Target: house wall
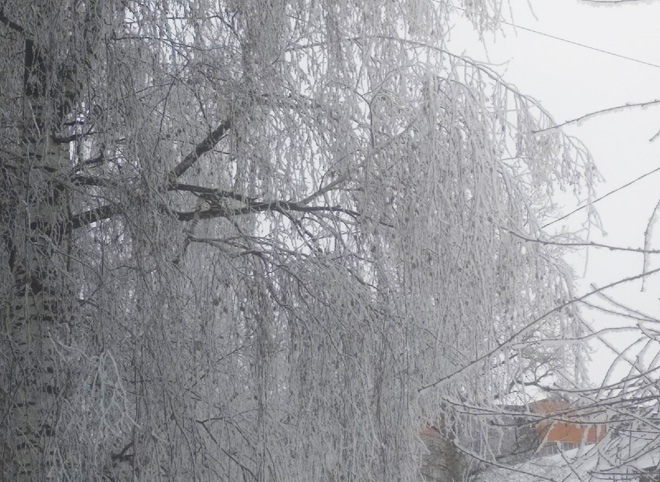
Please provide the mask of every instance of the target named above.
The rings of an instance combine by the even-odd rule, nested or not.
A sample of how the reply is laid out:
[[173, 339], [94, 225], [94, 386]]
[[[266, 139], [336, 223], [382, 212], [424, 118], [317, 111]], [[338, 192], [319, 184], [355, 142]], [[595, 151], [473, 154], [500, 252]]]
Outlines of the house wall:
[[[559, 450], [566, 450], [577, 447], [583, 444], [595, 444], [605, 436], [606, 430], [605, 424], [573, 422], [569, 419], [574, 418], [571, 412], [572, 407], [568, 402], [555, 400], [543, 400], [534, 404], [532, 408], [537, 414], [547, 416], [536, 424], [536, 431], [540, 440], [539, 453], [544, 454], [555, 453]], [[553, 419], [556, 414], [557, 418]]]
[[605, 425], [601, 424], [597, 425], [596, 424], [590, 425], [555, 421], [550, 427], [545, 437], [547, 442], [565, 442], [578, 445], [582, 443], [593, 444], [597, 442], [603, 438], [605, 434]]
[[[499, 463], [510, 465], [523, 462], [536, 454], [546, 455], [577, 447], [584, 443], [591, 444], [598, 442], [605, 436], [607, 426], [603, 424], [571, 422], [571, 406], [568, 402], [553, 400], [545, 400], [532, 404], [528, 407], [518, 406], [506, 406], [500, 407], [504, 413], [492, 418], [489, 423], [470, 428], [466, 426], [465, 419], [454, 423], [454, 429], [461, 428], [444, 434], [441, 419], [437, 421], [437, 426], [426, 426], [420, 429], [420, 436], [429, 451], [423, 459], [421, 471], [426, 482], [450, 482], [468, 480], [487, 465], [464, 453], [488, 453]], [[456, 446], [453, 441], [458, 438], [465, 451]]]

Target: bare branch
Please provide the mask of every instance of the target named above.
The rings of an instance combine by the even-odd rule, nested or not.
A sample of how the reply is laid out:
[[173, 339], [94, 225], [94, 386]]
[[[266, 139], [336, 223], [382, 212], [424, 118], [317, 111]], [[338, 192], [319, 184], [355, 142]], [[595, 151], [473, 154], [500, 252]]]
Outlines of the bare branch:
[[523, 334], [540, 323], [552, 314], [560, 311], [565, 308], [613, 287], [640, 279], [660, 272], [659, 268], [639, 274], [621, 279], [599, 288], [593, 290], [583, 295], [560, 304], [535, 319], [513, 334], [497, 347], [470, 362], [448, 375], [443, 377], [432, 383], [421, 386], [417, 391], [421, 393], [442, 384], [493, 356], [512, 343]]
[[646, 255], [651, 254], [660, 254], [660, 250], [614, 246], [596, 242], [567, 242], [548, 240], [544, 239], [532, 238], [514, 232], [505, 228], [501, 228], [501, 229], [522, 240], [529, 242], [558, 246], [574, 248], [584, 247], [588, 248], [590, 247], [607, 249], [613, 251], [619, 251], [637, 253]]

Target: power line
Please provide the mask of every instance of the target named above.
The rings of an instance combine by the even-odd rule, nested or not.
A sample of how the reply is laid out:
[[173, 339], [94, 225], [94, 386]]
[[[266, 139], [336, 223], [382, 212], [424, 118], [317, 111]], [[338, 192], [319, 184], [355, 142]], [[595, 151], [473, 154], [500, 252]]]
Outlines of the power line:
[[[542, 32], [529, 28], [521, 26], [502, 20], [501, 22], [507, 25], [556, 40], [619, 58], [660, 69], [660, 65], [627, 56], [577, 42]], [[606, 198], [611, 195], [624, 189], [636, 183], [646, 177], [660, 171], [660, 166], [641, 175], [635, 179], [619, 187], [614, 189], [592, 201], [591, 203], [581, 206], [566, 214], [542, 226], [541, 230], [562, 220], [563, 220], [577, 212]], [[573, 122], [580, 119], [576, 119], [567, 123]], [[626, 107], [621, 105], [621, 108]]]
[[608, 55], [634, 62], [660, 69], [660, 65], [627, 56], [581, 43], [556, 36], [518, 25], [502, 20], [501, 23], [523, 30], [543, 36], [587, 49], [599, 52]]
[[575, 213], [606, 198], [607, 197], [632, 185], [636, 183], [646, 177], [659, 171], [660, 171], [660, 167], [658, 167], [641, 175], [635, 179], [619, 187], [614, 189], [594, 200], [590, 203], [579, 207], [568, 213], [542, 226], [541, 229], [543, 229], [562, 220], [563, 220]]
[[[660, 69], [660, 65], [627, 56], [577, 42], [542, 32], [526, 27], [521, 26], [501, 19], [501, 23], [523, 30], [580, 47], [634, 62]], [[600, 201], [615, 193], [620, 191], [657, 172], [660, 171], [660, 166], [641, 175], [635, 179], [619, 187], [614, 189], [585, 205], [581, 206], [558, 218], [552, 221], [547, 223], [540, 228], [543, 229], [549, 226], [565, 219], [579, 211]], [[566, 123], [571, 123], [581, 119], [575, 119]], [[612, 109], [619, 109], [627, 106], [620, 106]], [[463, 8], [455, 7], [461, 10], [466, 11]], [[559, 127], [561, 127], [556, 125], [553, 129]], [[655, 101], [648, 103], [651, 104], [655, 103]], [[606, 2], [609, 3], [616, 3], [614, 2]]]

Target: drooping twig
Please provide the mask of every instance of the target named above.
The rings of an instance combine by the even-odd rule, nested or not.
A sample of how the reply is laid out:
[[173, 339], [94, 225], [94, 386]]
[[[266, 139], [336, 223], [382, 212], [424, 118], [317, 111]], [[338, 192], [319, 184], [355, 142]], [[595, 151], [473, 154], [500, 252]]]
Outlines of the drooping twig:
[[658, 104], [660, 103], [660, 98], [655, 100], [637, 103], [628, 103], [624, 105], [611, 107], [588, 113], [573, 119], [568, 120], [550, 127], [533, 131], [534, 134], [544, 133], [556, 130], [566, 126], [578, 123], [590, 118], [600, 115], [638, 107], [643, 108]]

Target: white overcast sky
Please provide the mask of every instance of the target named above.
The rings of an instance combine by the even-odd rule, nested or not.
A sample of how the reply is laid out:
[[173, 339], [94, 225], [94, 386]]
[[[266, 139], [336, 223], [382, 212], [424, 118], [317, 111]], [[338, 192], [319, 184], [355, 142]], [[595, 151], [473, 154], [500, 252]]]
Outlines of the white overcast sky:
[[[486, 38], [486, 49], [460, 24], [453, 30], [450, 47], [454, 52], [462, 50], [476, 60], [489, 61], [494, 69], [523, 92], [539, 100], [558, 123], [611, 107], [660, 99], [660, 1], [624, 2], [605, 6], [575, 0], [511, 0], [512, 13], [507, 15], [511, 23], [549, 35], [609, 52], [603, 53], [526, 30], [503, 24], [503, 32]], [[597, 195], [603, 195], [660, 165], [660, 139], [648, 142], [660, 129], [660, 105], [643, 109], [635, 108], [598, 116], [566, 128], [563, 132], [580, 138], [589, 149], [604, 180], [597, 188]], [[660, 171], [595, 204], [601, 217], [605, 233], [592, 229], [590, 240], [623, 247], [643, 247], [646, 226], [653, 209], [660, 198]], [[582, 277], [579, 290], [584, 293], [592, 283], [600, 286], [642, 272], [642, 259], [640, 254], [620, 254], [590, 248], [588, 256], [583, 252], [570, 258], [577, 272]], [[606, 292], [621, 302], [655, 316], [660, 317], [660, 280], [648, 282], [643, 293], [639, 281]], [[591, 370], [592, 382], [600, 383], [611, 361], [606, 349], [600, 346], [593, 355]], [[584, 316], [598, 328], [618, 326], [624, 323], [623, 318], [587, 311]], [[619, 332], [607, 338], [620, 348], [633, 341], [636, 336]], [[660, 223], [657, 223], [652, 249], [660, 249]], [[653, 66], [624, 59], [615, 55], [631, 57], [657, 66]], [[574, 229], [585, 216], [574, 216]], [[660, 260], [650, 264], [660, 267]], [[595, 296], [593, 301], [605, 304]], [[576, 205], [565, 207], [569, 212]]]

